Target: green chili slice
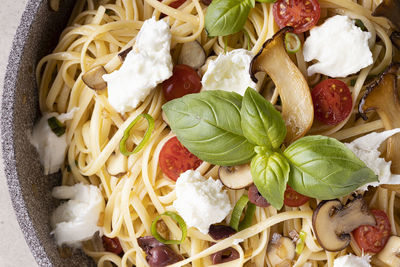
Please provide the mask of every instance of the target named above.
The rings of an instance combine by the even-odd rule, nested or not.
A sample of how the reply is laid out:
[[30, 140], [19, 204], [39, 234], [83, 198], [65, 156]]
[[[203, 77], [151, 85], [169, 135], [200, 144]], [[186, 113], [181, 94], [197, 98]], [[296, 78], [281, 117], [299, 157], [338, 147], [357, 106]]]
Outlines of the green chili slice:
[[285, 40], [284, 38], [286, 50], [289, 53], [295, 53], [299, 51], [301, 46], [301, 42], [299, 38], [296, 34], [288, 32], [288, 33], [285, 34]]
[[[180, 244], [183, 242], [187, 235], [187, 227], [185, 222], [181, 216], [174, 212], [167, 211], [162, 214], [156, 217], [154, 221], [152, 222], [151, 227], [151, 234], [159, 241], [164, 244]], [[161, 217], [162, 216], [168, 216], [170, 217], [177, 222], [182, 232], [182, 235], [180, 240], [169, 240], [165, 239], [158, 233], [157, 228], [157, 223]]]
[[[140, 114], [133, 120], [125, 130], [124, 133], [123, 137], [120, 142], [120, 151], [123, 155], [128, 156], [138, 152], [143, 148], [150, 138], [151, 134], [154, 129], [155, 125], [154, 119], [148, 114]], [[126, 147], [126, 142], [130, 135], [130, 131], [132, 128], [139, 120], [142, 117], [146, 119], [148, 123], [148, 127], [142, 140], [133, 150], [134, 151], [128, 151]]]
[[296, 249], [295, 250], [297, 254], [301, 254], [304, 248], [305, 244], [306, 232], [302, 231], [300, 231], [299, 236], [299, 238], [296, 245]]
[[[230, 226], [237, 231], [240, 231], [250, 226], [251, 225], [254, 214], [256, 207], [254, 204], [250, 203], [248, 204], [249, 200], [247, 195], [242, 195], [237, 202], [232, 212], [230, 223]], [[245, 214], [245, 215], [242, 221], [240, 221], [240, 219], [244, 209], [246, 209], [245, 208], [247, 204], [247, 208]]]
[[65, 133], [66, 129], [65, 125], [60, 122], [57, 118], [53, 116], [47, 120], [49, 126], [53, 133], [57, 135], [59, 137], [63, 135]]

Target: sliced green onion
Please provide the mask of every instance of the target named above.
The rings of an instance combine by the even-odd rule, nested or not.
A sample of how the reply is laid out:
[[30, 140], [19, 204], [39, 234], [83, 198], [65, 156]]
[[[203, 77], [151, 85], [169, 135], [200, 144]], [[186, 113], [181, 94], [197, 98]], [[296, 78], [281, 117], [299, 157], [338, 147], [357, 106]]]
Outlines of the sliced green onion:
[[297, 254], [301, 254], [304, 248], [305, 244], [306, 232], [302, 231], [300, 231], [299, 236], [299, 238], [296, 245], [296, 249], [295, 250]]
[[356, 80], [357, 79], [354, 79], [350, 80], [350, 86], [355, 86]]
[[360, 27], [362, 31], [368, 31], [366, 27], [363, 22], [359, 19], [355, 19], [355, 25], [359, 27], [359, 29]]
[[[254, 204], [250, 203], [248, 204], [249, 200], [247, 195], [242, 195], [237, 202], [232, 212], [230, 223], [230, 227], [231, 227], [237, 231], [240, 231], [250, 226], [252, 222], [254, 214], [256, 207]], [[240, 220], [241, 216], [246, 205], [247, 205], [247, 209], [244, 218], [240, 223]]]
[[[148, 114], [140, 114], [133, 120], [129, 126], [125, 129], [123, 137], [120, 142], [120, 151], [123, 155], [128, 156], [135, 153], [139, 152], [145, 145], [150, 138], [151, 134], [154, 129], [155, 125], [154, 119]], [[146, 119], [148, 123], [148, 127], [142, 140], [134, 149], [133, 151], [128, 151], [126, 147], [126, 142], [130, 135], [130, 131], [134, 125], [138, 122], [141, 117], [142, 117]]]
[[65, 133], [66, 129], [65, 125], [60, 122], [57, 118], [53, 116], [47, 120], [48, 122], [48, 124], [54, 134], [55, 134], [59, 137], [63, 135]]
[[285, 34], [285, 46], [288, 53], [295, 53], [299, 51], [301, 46], [301, 42], [299, 38], [296, 34], [288, 32], [288, 33]]
[[[183, 242], [187, 235], [187, 227], [185, 222], [181, 216], [174, 212], [167, 211], [162, 214], [156, 217], [154, 221], [152, 222], [151, 227], [151, 234], [159, 241], [164, 244], [180, 244]], [[180, 240], [169, 240], [165, 239], [158, 233], [157, 228], [157, 223], [161, 217], [162, 216], [168, 216], [175, 220], [178, 224], [182, 232], [182, 235]]]

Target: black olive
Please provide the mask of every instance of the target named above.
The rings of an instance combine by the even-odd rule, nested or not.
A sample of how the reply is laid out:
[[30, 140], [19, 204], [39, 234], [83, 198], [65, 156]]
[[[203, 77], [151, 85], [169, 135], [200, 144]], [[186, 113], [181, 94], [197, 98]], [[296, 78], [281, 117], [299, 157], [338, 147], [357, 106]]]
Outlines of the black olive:
[[230, 247], [223, 250], [217, 252], [211, 255], [213, 264], [218, 264], [227, 262], [232, 261], [239, 258], [239, 252], [235, 249], [231, 247]]
[[152, 236], [146, 236], [142, 237], [139, 237], [137, 240], [139, 245], [143, 250], [146, 254], [149, 254], [149, 251], [153, 248], [161, 246], [164, 246], [164, 244], [160, 242]]
[[250, 186], [248, 192], [249, 201], [257, 206], [262, 207], [266, 207], [270, 206], [270, 204], [259, 192], [256, 186], [254, 184]]
[[212, 0], [201, 0], [202, 3], [207, 6], [211, 4]]
[[228, 237], [236, 233], [236, 231], [232, 228], [228, 226], [224, 225], [211, 225], [209, 229], [209, 233], [208, 234], [215, 240], [220, 240]]
[[146, 257], [146, 259], [150, 267], [161, 267], [169, 265], [177, 262], [182, 260], [183, 258], [172, 250], [172, 249], [165, 245], [161, 245], [163, 246], [158, 246], [151, 249]]

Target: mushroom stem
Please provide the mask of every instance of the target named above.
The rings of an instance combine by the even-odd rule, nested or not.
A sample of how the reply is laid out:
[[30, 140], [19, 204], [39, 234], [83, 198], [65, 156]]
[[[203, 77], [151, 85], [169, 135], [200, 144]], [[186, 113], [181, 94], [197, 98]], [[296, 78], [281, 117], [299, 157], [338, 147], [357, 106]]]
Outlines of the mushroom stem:
[[286, 143], [290, 143], [299, 138], [305, 135], [312, 125], [314, 114], [312, 100], [309, 87], [304, 77], [298, 68], [291, 60], [284, 47], [284, 37], [285, 33], [294, 30], [290, 27], [285, 27], [278, 32], [270, 39], [265, 42], [262, 48], [252, 60], [250, 70], [253, 81], [257, 81], [254, 74], [259, 71], [266, 72], [271, 78], [275, 84], [282, 101], [282, 112], [287, 128]]

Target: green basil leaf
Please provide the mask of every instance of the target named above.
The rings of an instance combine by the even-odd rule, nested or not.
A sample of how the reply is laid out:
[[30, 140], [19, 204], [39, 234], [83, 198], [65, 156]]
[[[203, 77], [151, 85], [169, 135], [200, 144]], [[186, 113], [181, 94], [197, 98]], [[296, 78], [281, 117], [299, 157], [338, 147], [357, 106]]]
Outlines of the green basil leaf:
[[255, 185], [260, 193], [271, 205], [277, 209], [281, 209], [283, 205], [284, 194], [289, 176], [290, 166], [284, 156], [277, 152], [268, 152], [266, 153], [258, 154], [252, 159], [251, 164], [251, 172], [253, 179]]
[[274, 106], [256, 91], [252, 88], [248, 88], [245, 93], [242, 104], [241, 113], [241, 125], [244, 135], [250, 142], [260, 146], [264, 146], [271, 149], [271, 147], [275, 149], [280, 147], [286, 136], [286, 128], [285, 123], [281, 115], [274, 107]]
[[248, 142], [243, 134], [240, 123], [241, 119], [240, 112], [242, 97], [238, 93], [215, 90], [194, 94], [190, 94], [185, 96], [168, 102], [164, 104], [163, 109], [168, 119], [172, 131], [176, 134], [179, 141], [192, 153], [201, 159], [210, 163], [218, 165], [229, 166], [243, 164], [249, 162], [254, 155], [254, 145]]
[[291, 168], [289, 180], [289, 185], [296, 191], [307, 196], [323, 200], [338, 198], [349, 194], [361, 186], [367, 183], [377, 181], [377, 177], [372, 170], [367, 167], [364, 162], [357, 158], [355, 154], [342, 143], [335, 139], [324, 136], [308, 136], [298, 140], [289, 146], [284, 152], [284, 154], [288, 160]]
[[251, 8], [253, 8], [255, 4], [255, 0], [213, 0], [211, 4], [208, 6], [205, 17], [205, 27], [207, 32], [209, 36], [224, 36], [232, 34], [238, 32], [243, 28], [246, 21]]

